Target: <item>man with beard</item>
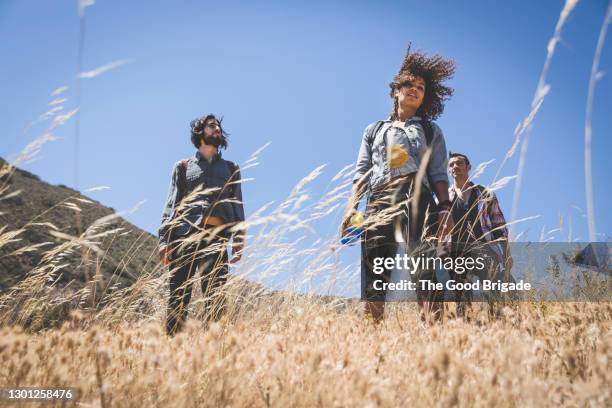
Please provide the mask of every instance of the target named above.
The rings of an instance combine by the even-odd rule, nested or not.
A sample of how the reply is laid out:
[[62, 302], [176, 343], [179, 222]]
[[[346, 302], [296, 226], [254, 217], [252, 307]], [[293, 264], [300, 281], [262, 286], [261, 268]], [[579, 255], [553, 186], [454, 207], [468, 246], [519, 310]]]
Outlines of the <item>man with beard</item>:
[[169, 335], [173, 335], [181, 329], [187, 316], [187, 308], [190, 301], [195, 271], [199, 271], [207, 319], [219, 320], [225, 305], [222, 287], [228, 278], [228, 261], [227, 246], [232, 240], [232, 263], [239, 261], [243, 252], [245, 234], [240, 172], [237, 165], [222, 158], [220, 150], [228, 147], [228, 137], [221, 125], [221, 121], [211, 113], [191, 122], [191, 142], [197, 150], [194, 157], [177, 162], [174, 167], [170, 188], [162, 216], [162, 222], [159, 232], [159, 253], [162, 263], [170, 267], [170, 291], [167, 315], [166, 330]]

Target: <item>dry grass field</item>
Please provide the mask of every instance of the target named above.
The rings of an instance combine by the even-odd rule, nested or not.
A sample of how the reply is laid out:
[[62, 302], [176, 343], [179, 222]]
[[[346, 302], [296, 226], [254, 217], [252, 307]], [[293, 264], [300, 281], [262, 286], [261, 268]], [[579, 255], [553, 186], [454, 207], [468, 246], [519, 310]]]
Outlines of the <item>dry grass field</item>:
[[363, 319], [358, 304], [338, 306], [314, 298], [284, 295], [262, 300], [248, 311], [236, 313], [206, 328], [197, 317], [191, 318], [185, 331], [174, 338], [168, 339], [162, 329], [163, 313], [136, 322], [107, 324], [99, 317], [87, 317], [77, 312], [61, 328], [29, 334], [16, 327], [0, 328], [0, 385], [74, 387], [80, 391], [79, 406], [159, 406], [188, 407], [211, 406], [362, 406], [367, 407], [380, 406], [610, 406], [612, 399], [612, 342], [610, 326], [612, 311], [610, 304], [522, 304], [516, 309], [505, 309], [502, 317], [490, 322], [483, 314], [470, 324], [450, 318], [441, 324], [425, 325], [419, 321], [414, 303], [393, 305], [384, 324], [376, 326]]

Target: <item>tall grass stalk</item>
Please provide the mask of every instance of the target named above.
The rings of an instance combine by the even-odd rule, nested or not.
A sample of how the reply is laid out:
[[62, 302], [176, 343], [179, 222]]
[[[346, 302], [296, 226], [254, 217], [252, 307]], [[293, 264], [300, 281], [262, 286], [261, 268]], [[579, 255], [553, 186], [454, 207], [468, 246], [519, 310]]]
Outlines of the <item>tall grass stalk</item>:
[[523, 138], [514, 191], [511, 220], [515, 220], [517, 216], [520, 199], [521, 186], [528, 147], [530, 133], [533, 122], [546, 96], [550, 90], [550, 85], [546, 83], [548, 73], [556, 47], [561, 38], [562, 29], [568, 17], [578, 2], [578, 0], [566, 0], [557, 22], [553, 36], [548, 43], [546, 58], [544, 64], [532, 102], [530, 111], [526, 118], [521, 122], [515, 131], [515, 139], [512, 146], [506, 155], [498, 173], [506, 162], [514, 153]]
[[607, 10], [599, 35], [596, 49], [594, 57], [589, 81], [585, 120], [585, 146], [584, 150], [585, 166], [585, 187], [587, 207], [587, 214], [589, 237], [590, 242], [596, 241], [596, 231], [595, 214], [593, 192], [592, 165], [592, 116], [594, 95], [596, 82], [603, 75], [599, 71], [599, 64], [605, 41], [608, 26], [612, 21], [612, 1], [609, 1]]

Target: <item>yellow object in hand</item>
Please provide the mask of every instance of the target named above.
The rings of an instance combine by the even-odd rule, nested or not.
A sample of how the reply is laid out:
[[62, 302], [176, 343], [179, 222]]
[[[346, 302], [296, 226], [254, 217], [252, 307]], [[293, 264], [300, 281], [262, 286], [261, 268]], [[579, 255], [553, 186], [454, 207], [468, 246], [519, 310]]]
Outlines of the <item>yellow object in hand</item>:
[[397, 144], [392, 144], [389, 148], [388, 154], [390, 167], [394, 169], [398, 168], [404, 165], [408, 161], [409, 157], [407, 152], [401, 145]]
[[352, 216], [350, 220], [350, 224], [355, 227], [359, 227], [364, 221], [364, 217], [362, 213], [360, 211]]

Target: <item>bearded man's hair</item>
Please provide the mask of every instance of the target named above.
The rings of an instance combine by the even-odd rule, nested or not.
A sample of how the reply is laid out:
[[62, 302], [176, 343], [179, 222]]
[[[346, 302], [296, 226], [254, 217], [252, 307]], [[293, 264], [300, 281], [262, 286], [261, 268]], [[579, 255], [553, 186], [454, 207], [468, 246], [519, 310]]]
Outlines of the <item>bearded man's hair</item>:
[[214, 114], [210, 113], [199, 118], [195, 119], [190, 122], [191, 132], [191, 141], [197, 150], [202, 143], [205, 133], [204, 133], [206, 125], [210, 120], [215, 120], [218, 124], [221, 130], [221, 142], [219, 146], [219, 150], [227, 148], [229, 139], [228, 136], [230, 135], [222, 128], [222, 122], [223, 118], [217, 118]]

